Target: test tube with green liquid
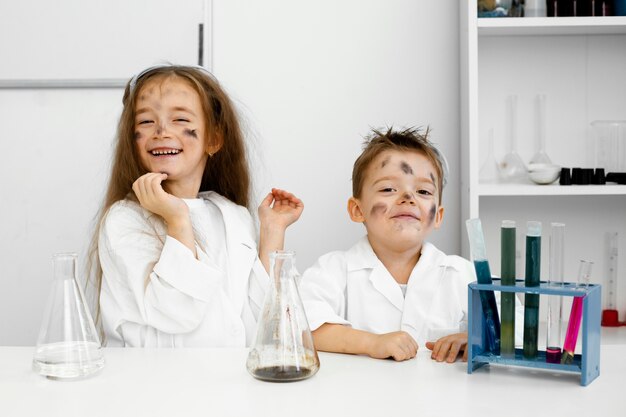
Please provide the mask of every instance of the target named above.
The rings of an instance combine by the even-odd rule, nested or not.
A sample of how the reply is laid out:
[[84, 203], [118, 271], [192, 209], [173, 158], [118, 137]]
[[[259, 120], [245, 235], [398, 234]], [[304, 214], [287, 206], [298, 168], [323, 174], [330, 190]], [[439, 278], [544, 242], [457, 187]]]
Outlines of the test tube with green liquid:
[[[515, 266], [516, 260], [516, 221], [504, 220], [501, 225], [501, 285], [514, 286], [516, 277], [516, 270]], [[515, 292], [503, 292], [501, 294], [501, 356], [511, 358], [515, 356]]]
[[[541, 242], [541, 222], [533, 221], [527, 222], [526, 245], [525, 282], [525, 287], [535, 287], [540, 285]], [[539, 314], [539, 295], [535, 294], [525, 293], [523, 352], [524, 359], [536, 359], [538, 352], [538, 336]]]
[[[546, 363], [560, 363], [561, 357], [561, 333], [562, 311], [562, 296], [557, 296], [553, 295], [548, 297], [548, 313], [546, 347]], [[564, 231], [565, 225], [561, 223], [551, 223], [550, 247], [549, 258], [549, 269], [548, 286], [563, 286], [564, 239]]]
[[[486, 253], [486, 249], [482, 227], [480, 219], [476, 218], [467, 220], [466, 223], [470, 245], [470, 250], [474, 264], [478, 283], [481, 284], [492, 284], [492, 279], [489, 265]], [[485, 350], [490, 352], [496, 355], [500, 355], [500, 322], [494, 292], [486, 290], [479, 290], [479, 295], [483, 312], [486, 341]]]

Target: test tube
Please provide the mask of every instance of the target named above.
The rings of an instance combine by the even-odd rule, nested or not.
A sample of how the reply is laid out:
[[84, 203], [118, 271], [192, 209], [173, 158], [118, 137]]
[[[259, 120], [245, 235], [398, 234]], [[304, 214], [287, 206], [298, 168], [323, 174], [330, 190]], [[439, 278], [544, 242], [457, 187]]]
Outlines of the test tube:
[[[583, 307], [583, 301], [585, 294], [574, 297], [571, 310], [561, 358], [561, 364], [569, 364], [573, 361], [577, 339], [582, 317]], [[589, 283], [593, 262], [582, 260], [581, 259], [577, 283], [579, 288], [586, 289]]]
[[[541, 222], [533, 221], [527, 222], [526, 245], [525, 282], [525, 287], [534, 287], [540, 285], [541, 242]], [[535, 294], [525, 293], [523, 351], [523, 356], [527, 359], [533, 359], [537, 358], [538, 348], [539, 295]]]
[[[478, 284], [492, 284], [492, 279], [489, 265], [486, 253], [486, 249], [481, 222], [479, 218], [466, 220], [466, 224], [470, 245], [470, 250], [476, 272]], [[500, 323], [497, 310], [497, 305], [493, 291], [480, 290], [479, 294], [485, 322], [486, 334], [486, 350], [496, 355], [500, 355]]]
[[[501, 285], [514, 286], [516, 275], [516, 221], [504, 220], [501, 225]], [[501, 294], [501, 356], [510, 358], [515, 356], [515, 292], [503, 292]]]
[[[548, 297], [548, 311], [546, 355], [546, 363], [559, 363], [561, 356], [561, 333], [562, 311], [562, 296], [552, 296]], [[548, 286], [562, 286], [563, 282], [564, 239], [564, 233], [565, 225], [561, 223], [551, 223], [549, 270]]]
[[607, 265], [608, 273], [605, 274], [604, 282], [605, 298], [604, 296], [605, 303], [602, 315], [602, 326], [616, 327], [621, 325], [617, 308], [617, 283], [618, 249], [618, 232], [610, 232], [607, 237], [608, 254]]

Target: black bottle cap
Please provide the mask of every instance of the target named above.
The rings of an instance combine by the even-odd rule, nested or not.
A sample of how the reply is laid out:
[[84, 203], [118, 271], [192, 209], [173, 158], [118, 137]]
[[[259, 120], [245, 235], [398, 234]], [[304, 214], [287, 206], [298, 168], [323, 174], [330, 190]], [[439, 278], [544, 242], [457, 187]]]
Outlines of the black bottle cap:
[[581, 185], [588, 185], [592, 183], [592, 181], [594, 174], [594, 170], [592, 169], [591, 169], [586, 168], [582, 169], [582, 180]]
[[571, 177], [571, 173], [570, 168], [561, 168], [561, 172], [559, 182], [560, 185], [570, 185], [572, 184]]
[[606, 180], [604, 168], [596, 168], [592, 183], [598, 185], [602, 185], [606, 184]]
[[572, 174], [571, 183], [574, 185], [581, 185], [583, 180], [582, 177], [582, 168], [572, 168]]

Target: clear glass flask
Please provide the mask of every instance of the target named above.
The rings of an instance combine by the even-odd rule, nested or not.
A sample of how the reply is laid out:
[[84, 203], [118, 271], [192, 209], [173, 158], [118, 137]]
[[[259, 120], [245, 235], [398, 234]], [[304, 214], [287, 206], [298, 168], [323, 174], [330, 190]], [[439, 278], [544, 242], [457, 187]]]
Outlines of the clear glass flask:
[[[546, 350], [546, 363], [560, 363], [561, 353], [561, 334], [562, 312], [562, 296], [555, 296], [553, 295], [548, 297], [548, 316], [547, 327]], [[562, 286], [564, 279], [563, 273], [564, 253], [564, 233], [565, 225], [561, 223], [551, 223], [551, 229], [549, 257], [549, 272], [548, 285], [553, 286]]]
[[270, 256], [270, 286], [266, 295], [261, 317], [259, 321], [255, 343], [249, 353], [246, 366], [249, 373], [257, 379], [275, 382], [285, 382], [302, 380], [313, 376], [319, 369], [320, 364], [302, 302], [298, 292], [296, 280], [299, 276], [295, 266], [295, 253], [287, 251], [275, 251]]
[[76, 279], [77, 263], [77, 255], [73, 253], [62, 253], [53, 255], [54, 273], [54, 278], [51, 291], [46, 305], [33, 360], [33, 369], [40, 374], [47, 377], [60, 379], [85, 377], [98, 371], [104, 367], [104, 358], [100, 341], [83, 293]]
[[507, 99], [507, 112], [506, 114], [508, 145], [507, 153], [500, 164], [499, 174], [503, 182], [525, 182], [528, 177], [527, 167], [517, 152], [517, 95], [510, 95]]
[[535, 109], [536, 127], [535, 131], [536, 137], [536, 143], [537, 151], [531, 159], [529, 164], [551, 164], [552, 162], [546, 152], [546, 137], [547, 131], [546, 127], [547, 121], [546, 98], [546, 94], [540, 94], [536, 96], [535, 105]]
[[[582, 319], [584, 295], [574, 297], [570, 313], [561, 360], [561, 364], [571, 364], [574, 358], [576, 345], [579, 331]], [[586, 289], [590, 282], [590, 278], [593, 262], [584, 260], [580, 260], [580, 264], [577, 284], [577, 288]]]

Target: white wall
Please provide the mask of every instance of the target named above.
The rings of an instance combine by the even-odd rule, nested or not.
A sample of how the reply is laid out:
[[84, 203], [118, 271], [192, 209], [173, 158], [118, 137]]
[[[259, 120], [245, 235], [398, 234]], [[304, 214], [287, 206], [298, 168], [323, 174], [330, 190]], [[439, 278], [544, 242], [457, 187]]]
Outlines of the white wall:
[[[252, 144], [257, 200], [272, 186], [289, 189], [305, 201], [304, 217], [288, 232], [287, 247], [296, 251], [301, 272], [321, 254], [334, 249], [346, 249], [364, 233], [362, 226], [350, 223], [344, 207], [351, 192], [350, 171], [369, 127], [429, 125], [434, 129], [432, 139], [441, 145], [453, 171], [444, 195], [446, 215], [443, 227], [432, 240], [446, 252], [460, 252], [459, 177], [459, 111], [458, 4], [452, 1], [420, 2], [409, 0], [332, 1], [298, 2], [271, 0], [214, 0], [214, 72], [236, 101], [246, 120], [247, 131]], [[66, 251], [84, 252], [90, 236], [91, 221], [103, 196], [116, 121], [120, 111], [121, 89], [104, 90], [0, 90], [0, 142], [5, 157], [0, 165], [1, 190], [0, 222], [0, 345], [34, 345], [51, 277], [51, 253]], [[120, 51], [120, 60], [133, 50]]]

